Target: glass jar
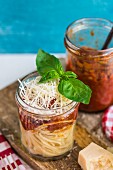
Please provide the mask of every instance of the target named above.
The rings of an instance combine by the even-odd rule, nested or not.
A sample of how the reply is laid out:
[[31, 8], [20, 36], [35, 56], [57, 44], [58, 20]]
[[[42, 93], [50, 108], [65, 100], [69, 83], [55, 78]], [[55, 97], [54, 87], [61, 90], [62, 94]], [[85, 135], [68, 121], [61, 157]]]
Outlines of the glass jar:
[[108, 47], [108, 49], [102, 50], [101, 50], [104, 43], [113, 25], [110, 21], [104, 19], [94, 18], [84, 18], [86, 19], [81, 19], [77, 21], [76, 21], [69, 25], [66, 31], [64, 41], [67, 53], [66, 69], [75, 72], [78, 76], [78, 78], [86, 84], [89, 85], [92, 90], [92, 96], [89, 104], [88, 105], [80, 104], [80, 110], [88, 112], [94, 112], [101, 111], [105, 109], [112, 104], [113, 104], [113, 38], [112, 40]]
[[75, 125], [78, 111], [79, 103], [74, 102], [72, 101], [67, 105], [61, 108], [53, 109], [41, 109], [35, 108], [26, 104], [20, 95], [20, 86], [23, 84], [27, 83], [33, 79], [37, 77], [37, 73], [35, 73], [29, 75], [22, 80], [22, 84], [20, 84], [17, 90], [16, 95], [16, 101], [18, 108], [19, 112], [19, 116], [21, 135], [21, 141], [24, 146], [31, 155], [32, 156], [36, 157], [42, 160], [54, 160], [59, 159], [64, 156], [68, 154], [71, 149], [73, 148], [74, 140]]

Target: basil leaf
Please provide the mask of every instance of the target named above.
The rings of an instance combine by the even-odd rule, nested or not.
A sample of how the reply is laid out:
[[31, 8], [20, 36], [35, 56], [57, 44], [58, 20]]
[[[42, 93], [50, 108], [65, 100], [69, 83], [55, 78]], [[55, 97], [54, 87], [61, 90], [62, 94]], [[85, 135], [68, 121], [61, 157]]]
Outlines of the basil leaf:
[[59, 92], [66, 97], [71, 100], [73, 100], [77, 102], [82, 102], [80, 103], [88, 104], [90, 100], [92, 90], [91, 92], [91, 89], [89, 87], [79, 80], [77, 79], [71, 78], [67, 80], [61, 79], [59, 84], [58, 87]]
[[60, 82], [58, 86], [58, 89], [60, 93], [69, 99], [73, 100], [77, 102], [81, 102], [85, 104], [88, 104], [90, 100], [92, 90], [91, 92], [91, 89], [89, 87], [79, 80], [75, 79], [77, 78], [77, 75], [74, 73], [70, 71], [64, 72], [63, 68], [59, 60], [54, 56], [47, 53], [40, 49], [38, 52], [36, 59], [37, 70], [42, 77], [40, 81], [40, 83], [41, 83], [55, 79], [60, 79]]
[[59, 60], [59, 59], [54, 56], [47, 53], [40, 49], [38, 52], [36, 59], [37, 70], [39, 73], [39, 74], [43, 76], [45, 73], [55, 70], [59, 75], [62, 75], [64, 73], [63, 68]]
[[52, 71], [45, 73], [42, 77], [39, 82], [40, 83], [46, 82], [54, 79], [58, 79], [59, 78], [59, 74], [54, 70], [50, 70]]
[[77, 76], [74, 72], [70, 71], [65, 71], [67, 72], [64, 72], [63, 76], [66, 76], [68, 78], [77, 78]]

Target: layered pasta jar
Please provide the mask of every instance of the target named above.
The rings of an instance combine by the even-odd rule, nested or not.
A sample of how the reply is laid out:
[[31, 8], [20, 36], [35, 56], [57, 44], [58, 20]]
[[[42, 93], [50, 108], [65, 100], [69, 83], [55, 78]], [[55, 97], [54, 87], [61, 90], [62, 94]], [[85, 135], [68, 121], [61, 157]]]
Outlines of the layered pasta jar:
[[38, 83], [41, 77], [36, 74], [38, 73], [33, 73], [24, 78], [20, 83], [16, 93], [16, 101], [19, 111], [19, 116], [21, 135], [21, 142], [31, 155], [43, 160], [52, 160], [60, 158], [69, 153], [69, 152], [73, 147], [74, 141], [74, 137], [75, 125], [77, 117], [79, 103], [71, 101], [60, 94], [57, 89], [58, 83], [59, 80], [50, 81], [46, 83]]

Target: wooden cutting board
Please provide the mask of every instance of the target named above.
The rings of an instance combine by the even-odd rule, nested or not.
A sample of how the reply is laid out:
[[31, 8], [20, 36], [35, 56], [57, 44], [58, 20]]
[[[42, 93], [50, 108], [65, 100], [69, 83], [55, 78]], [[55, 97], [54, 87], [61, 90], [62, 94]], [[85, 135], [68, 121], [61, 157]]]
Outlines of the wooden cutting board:
[[4, 89], [0, 91], [0, 129], [9, 142], [15, 150], [29, 165], [33, 167], [34, 170], [81, 170], [81, 169], [77, 162], [78, 156], [79, 151], [93, 141], [94, 142], [105, 148], [109, 147], [113, 147], [113, 143], [108, 140], [104, 135], [101, 128], [101, 118], [103, 113], [90, 113], [90, 114], [82, 112], [79, 112], [78, 116], [76, 129], [75, 136], [75, 141], [76, 141], [72, 152], [66, 157], [60, 160], [55, 161], [43, 162], [35, 159], [30, 156], [25, 150], [21, 144], [20, 137], [20, 132], [18, 118], [18, 110], [15, 101], [15, 94], [18, 83], [16, 82], [9, 86]]

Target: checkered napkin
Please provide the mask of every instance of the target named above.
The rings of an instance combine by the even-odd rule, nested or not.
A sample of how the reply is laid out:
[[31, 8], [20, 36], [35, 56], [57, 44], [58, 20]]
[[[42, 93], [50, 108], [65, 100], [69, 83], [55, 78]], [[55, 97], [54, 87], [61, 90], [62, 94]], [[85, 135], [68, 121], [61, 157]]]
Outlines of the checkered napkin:
[[108, 139], [109, 138], [112, 142], [113, 140], [113, 106], [111, 106], [106, 110], [105, 111], [102, 118], [102, 128], [104, 132]]
[[[10, 166], [8, 165], [11, 164], [12, 168], [12, 169], [17, 170], [26, 170], [26, 169], [22, 164], [18, 157], [14, 152], [10, 145], [9, 144], [6, 140], [4, 136], [3, 136], [1, 132], [0, 133], [0, 170], [11, 170]], [[16, 161], [16, 165], [15, 164]], [[15, 166], [17, 165], [17, 167]]]

